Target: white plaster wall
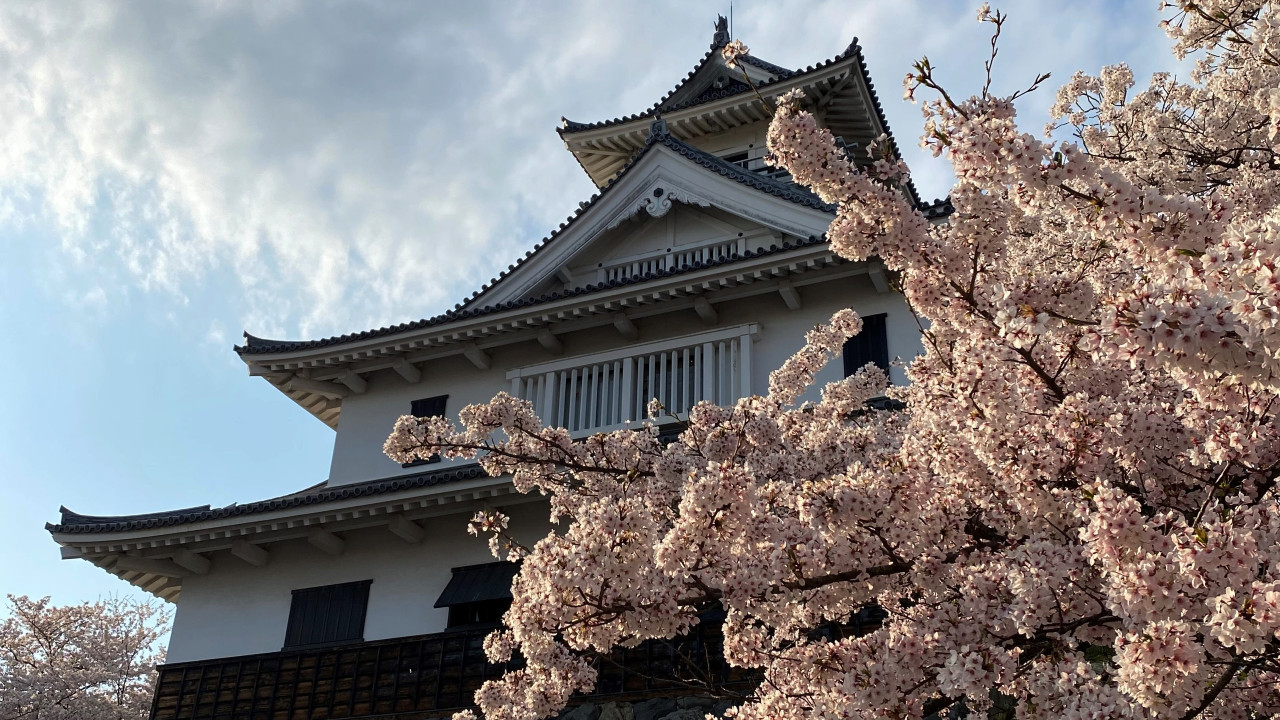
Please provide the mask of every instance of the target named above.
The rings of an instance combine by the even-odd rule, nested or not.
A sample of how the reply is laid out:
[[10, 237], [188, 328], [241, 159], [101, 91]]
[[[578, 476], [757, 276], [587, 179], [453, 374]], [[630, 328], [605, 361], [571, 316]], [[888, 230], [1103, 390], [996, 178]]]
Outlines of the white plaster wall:
[[[610, 325], [561, 335], [565, 353], [555, 357], [533, 341], [492, 349], [492, 368], [482, 371], [460, 356], [443, 359], [424, 368], [422, 382], [412, 386], [390, 371], [370, 377], [368, 392], [346, 397], [336, 438], [329, 485], [351, 483], [438, 468], [445, 464], [403, 469], [382, 454], [382, 446], [397, 417], [409, 412], [411, 400], [448, 393], [447, 413], [454, 417], [467, 404], [487, 401], [498, 391], [511, 389], [505, 373], [508, 369], [626, 346], [628, 342]], [[851, 307], [865, 315], [887, 312], [889, 355], [909, 359], [922, 351], [919, 332], [901, 297], [895, 293], [877, 293], [866, 276], [854, 276], [801, 287], [802, 310], [792, 313], [776, 293], [717, 303], [718, 328], [756, 322], [763, 328], [752, 350], [752, 387], [757, 394], [767, 391], [767, 375], [802, 345], [805, 332], [840, 308]], [[662, 315], [636, 319], [642, 343], [712, 330], [690, 308]], [[818, 376], [821, 384], [843, 377], [839, 360]], [[901, 369], [891, 371], [894, 383], [906, 382]]]
[[[616, 258], [632, 258], [638, 255], [647, 255], [657, 251], [678, 249], [682, 246], [702, 243], [712, 240], [725, 240], [748, 235], [768, 235], [768, 230], [760, 225], [715, 208], [692, 208], [683, 204], [674, 206], [664, 217], [656, 218], [639, 214], [605, 234], [571, 261], [576, 279], [579, 275], [589, 282], [595, 282], [594, 271], [598, 264], [608, 264]], [[760, 248], [760, 241], [755, 241], [749, 247], [754, 250]]]
[[[449, 580], [451, 567], [491, 561], [486, 543], [465, 533], [468, 512], [427, 520], [428, 538], [419, 544], [407, 544], [382, 527], [343, 533], [347, 548], [341, 556], [329, 556], [300, 539], [270, 545], [271, 563], [259, 569], [222, 552], [213, 554], [210, 574], [185, 578], [172, 632], [169, 663], [277, 651], [282, 646], [292, 589], [372, 578], [365, 640], [376, 640], [445, 630], [447, 612], [431, 607]], [[444, 359], [424, 369], [422, 382], [410, 386], [392, 372], [373, 375], [367, 393], [346, 398], [336, 440], [330, 484], [339, 484], [421, 471], [423, 467], [404, 469], [381, 454], [382, 445], [397, 416], [407, 412], [413, 399], [448, 393], [448, 413], [455, 416], [464, 404], [487, 401], [495, 392], [509, 388], [506, 369], [556, 359], [534, 341], [492, 350], [493, 368], [482, 372], [461, 357]], [[755, 322], [762, 326], [752, 354], [753, 391], [766, 392], [768, 375], [802, 344], [804, 332], [842, 307], [851, 307], [865, 315], [887, 312], [889, 354], [908, 360], [923, 350], [919, 333], [899, 294], [876, 292], [866, 276], [853, 276], [800, 287], [803, 309], [792, 313], [776, 293], [716, 303], [720, 328]], [[712, 330], [691, 308], [636, 320], [642, 343]], [[626, 346], [626, 341], [610, 326], [564, 334], [565, 358]], [[539, 502], [512, 507], [510, 511], [517, 536], [531, 541], [549, 530], [545, 504]], [[819, 386], [843, 376], [839, 360], [821, 372], [809, 399], [816, 399]], [[906, 382], [901, 368], [891, 371], [895, 383]]]
[[[271, 561], [264, 567], [253, 567], [224, 552], [211, 555], [212, 567], [208, 575], [185, 577], [175, 616], [166, 662], [172, 663], [280, 651], [283, 644], [293, 590], [372, 578], [363, 639], [369, 641], [445, 631], [448, 611], [432, 607], [451, 577], [450, 568], [494, 561], [483, 538], [471, 537], [465, 530], [470, 513], [435, 518], [422, 522], [429, 535], [419, 544], [409, 544], [390, 533], [384, 526], [342, 533], [347, 547], [340, 556], [330, 556], [299, 539], [270, 545]], [[523, 542], [534, 542], [550, 529], [547, 507], [543, 501], [508, 507], [513, 534]]]
[[757, 148], [764, 148], [768, 125], [765, 120], [752, 124], [740, 126], [727, 131], [709, 134], [687, 140], [686, 142], [706, 152], [721, 155], [730, 150], [746, 149], [750, 146]]

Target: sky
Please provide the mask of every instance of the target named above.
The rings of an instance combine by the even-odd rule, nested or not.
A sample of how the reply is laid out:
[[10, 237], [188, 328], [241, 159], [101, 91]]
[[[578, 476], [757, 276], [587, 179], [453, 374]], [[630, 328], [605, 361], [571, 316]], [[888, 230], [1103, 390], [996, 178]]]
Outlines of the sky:
[[[477, 1], [469, 2], [118, 2], [0, 3], [0, 351], [0, 593], [52, 596], [60, 604], [142, 593], [83, 561], [63, 561], [43, 527], [63, 505], [83, 514], [111, 515], [255, 500], [310, 486], [327, 478], [333, 432], [247, 370], [231, 350], [243, 329], [263, 337], [307, 339], [433, 316], [467, 296], [562, 222], [595, 189], [554, 132], [562, 116], [586, 122], [644, 111], [698, 63], [728, 2]], [[927, 54], [953, 96], [979, 89], [990, 26], [975, 23], [977, 1], [735, 0], [733, 32], [755, 55], [786, 67], [800, 67], [833, 57], [859, 36], [884, 109], [924, 198], [947, 195], [948, 166], [918, 149], [920, 109], [901, 100], [901, 81], [913, 60]], [[1051, 71], [1048, 87], [1019, 102], [1026, 131], [1041, 133], [1055, 89], [1077, 69], [1094, 74], [1104, 65], [1127, 60], [1140, 79], [1159, 69], [1177, 69], [1157, 24], [1156, 0], [1015, 1], [996, 4], [1009, 14], [993, 85], [1006, 94]]]

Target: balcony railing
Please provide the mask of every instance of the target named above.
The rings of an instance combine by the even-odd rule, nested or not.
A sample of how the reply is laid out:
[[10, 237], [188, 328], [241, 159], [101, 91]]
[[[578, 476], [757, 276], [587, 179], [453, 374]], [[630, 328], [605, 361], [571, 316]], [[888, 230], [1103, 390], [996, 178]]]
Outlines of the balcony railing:
[[669, 412], [684, 413], [702, 399], [724, 405], [751, 394], [751, 345], [758, 328], [753, 324], [658, 342], [633, 345], [625, 349], [526, 367], [508, 372], [514, 396], [531, 401], [543, 422], [578, 434], [612, 429], [645, 419], [648, 401], [657, 398]]
[[[160, 666], [151, 720], [315, 720], [396, 716], [406, 720], [443, 717], [473, 705], [473, 693], [485, 680], [501, 674], [505, 668], [488, 663], [481, 647], [489, 628], [369, 642], [316, 650], [283, 652]], [[596, 693], [576, 699], [581, 702], [596, 698], [638, 698], [696, 693], [699, 685], [733, 686], [754, 683], [753, 676], [724, 664], [720, 623], [714, 620], [699, 624], [690, 635], [671, 641], [652, 641], [596, 659], [598, 678]]]

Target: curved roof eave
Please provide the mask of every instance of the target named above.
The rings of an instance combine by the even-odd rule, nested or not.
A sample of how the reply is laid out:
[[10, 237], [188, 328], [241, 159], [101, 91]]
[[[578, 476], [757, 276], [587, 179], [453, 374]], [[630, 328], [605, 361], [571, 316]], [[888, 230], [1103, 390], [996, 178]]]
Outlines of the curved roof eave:
[[[747, 170], [684, 143], [663, 129], [654, 131], [645, 147], [633, 157], [618, 175], [588, 201], [580, 204], [576, 212], [520, 259], [449, 311], [433, 317], [386, 327], [314, 340], [286, 341], [259, 338], [245, 332], [245, 345], [233, 348], [242, 356], [293, 352], [345, 345], [403, 333], [408, 333], [486, 315], [651, 280], [657, 277], [646, 277], [588, 285], [535, 298], [508, 301], [489, 306], [475, 307], [476, 302], [532, 257], [557, 239], [604, 197], [653, 147], [661, 145], [713, 172], [759, 191], [799, 205], [826, 212], [834, 212], [834, 207], [824, 203], [811, 193], [798, 186], [780, 182]], [[680, 274], [685, 269], [675, 268], [661, 276]], [[734, 256], [720, 262], [725, 263], [743, 258]], [[701, 263], [696, 269], [711, 266]]]
[[[752, 93], [750, 88], [744, 87], [731, 92], [707, 95], [668, 107], [663, 107], [664, 103], [681, 89], [700, 71], [720, 48], [715, 48], [674, 88], [648, 109], [639, 113], [593, 122], [584, 123], [562, 118], [562, 126], [556, 130], [562, 136], [620, 125], [656, 116], [662, 113], [671, 113], [734, 96]], [[856, 37], [853, 42], [842, 52], [828, 59], [797, 70], [787, 69], [749, 55], [742, 60], [777, 77], [771, 80], [756, 84], [756, 89], [763, 92], [782, 82], [796, 79], [812, 73], [825, 70], [849, 58], [855, 53], [862, 53]], [[865, 65], [862, 70], [865, 77]]]
[[478, 464], [466, 464], [421, 473], [337, 486], [316, 485], [301, 491], [259, 501], [216, 508], [206, 505], [169, 511], [117, 516], [92, 516], [75, 513], [64, 507], [60, 508], [60, 523], [46, 523], [46, 530], [55, 535], [74, 535], [120, 533], [162, 529], [200, 522], [229, 519], [309, 506], [317, 506], [355, 498], [375, 496], [473, 479], [489, 477]]

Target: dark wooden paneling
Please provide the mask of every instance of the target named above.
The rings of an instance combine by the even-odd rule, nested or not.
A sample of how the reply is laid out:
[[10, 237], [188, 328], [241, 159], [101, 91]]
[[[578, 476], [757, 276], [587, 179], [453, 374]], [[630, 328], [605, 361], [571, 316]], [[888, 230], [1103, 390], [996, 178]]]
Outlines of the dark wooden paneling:
[[[482, 642], [492, 627], [309, 650], [301, 650], [160, 666], [151, 720], [331, 720], [394, 716], [408, 720], [444, 717], [473, 705], [473, 695], [483, 682], [521, 664], [519, 659], [500, 667], [486, 662]], [[691, 694], [689, 683], [753, 684], [756, 678], [723, 662], [719, 618], [700, 623], [689, 636], [670, 641], [651, 641], [595, 660], [600, 675], [596, 693], [581, 700], [608, 696], [634, 698]]]

